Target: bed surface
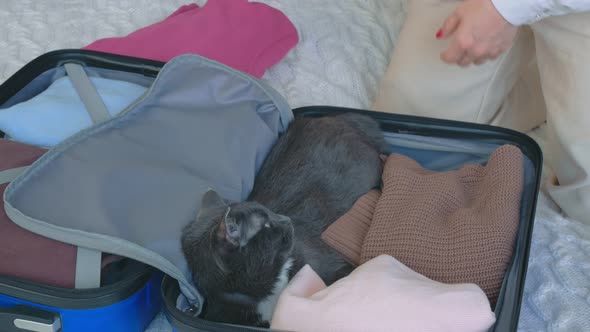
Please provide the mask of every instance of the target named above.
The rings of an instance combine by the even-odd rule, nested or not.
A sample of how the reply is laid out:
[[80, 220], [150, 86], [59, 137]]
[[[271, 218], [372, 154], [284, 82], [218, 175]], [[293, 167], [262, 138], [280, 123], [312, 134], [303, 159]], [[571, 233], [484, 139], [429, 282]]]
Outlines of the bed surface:
[[[311, 105], [333, 105], [357, 108], [369, 108], [376, 93], [379, 80], [386, 68], [404, 18], [405, 0], [323, 0], [320, 7], [317, 0], [258, 0], [282, 10], [293, 22], [300, 34], [300, 44], [280, 63], [269, 70], [264, 78], [287, 99], [292, 107]], [[0, 8], [0, 83], [33, 58], [51, 50], [67, 48], [78, 48], [100, 38], [123, 35], [162, 19], [190, 0], [1, 0]], [[525, 290], [518, 331], [590, 331], [590, 226], [563, 217], [542, 192], [538, 205]], [[172, 331], [161, 313], [148, 328], [149, 332]], [[542, 128], [530, 134], [542, 144], [544, 135]], [[195, 1], [202, 5], [205, 1]]]

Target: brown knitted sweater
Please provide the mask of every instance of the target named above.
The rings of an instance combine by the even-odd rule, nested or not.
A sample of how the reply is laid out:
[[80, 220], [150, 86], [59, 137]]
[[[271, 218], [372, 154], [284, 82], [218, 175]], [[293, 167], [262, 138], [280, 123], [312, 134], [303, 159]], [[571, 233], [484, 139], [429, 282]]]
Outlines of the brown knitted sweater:
[[514, 146], [504, 145], [492, 154], [486, 166], [468, 165], [456, 171], [436, 172], [424, 169], [416, 162], [402, 155], [394, 154], [388, 157], [384, 168], [382, 193], [373, 191], [360, 198], [349, 212], [332, 224], [322, 236], [325, 242], [339, 251], [353, 264], [361, 264], [381, 254], [389, 254], [416, 271], [436, 281], [447, 283], [474, 283], [480, 285], [494, 306], [507, 268], [513, 253], [514, 241], [518, 226], [521, 197], [524, 185], [523, 156], [520, 150]]

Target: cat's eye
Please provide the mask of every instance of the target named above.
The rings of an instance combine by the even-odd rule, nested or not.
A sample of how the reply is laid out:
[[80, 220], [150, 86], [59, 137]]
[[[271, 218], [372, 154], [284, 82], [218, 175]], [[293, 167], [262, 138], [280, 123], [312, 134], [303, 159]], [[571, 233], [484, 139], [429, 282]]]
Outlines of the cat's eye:
[[264, 227], [269, 228], [270, 228], [270, 223], [266, 223], [265, 222]]

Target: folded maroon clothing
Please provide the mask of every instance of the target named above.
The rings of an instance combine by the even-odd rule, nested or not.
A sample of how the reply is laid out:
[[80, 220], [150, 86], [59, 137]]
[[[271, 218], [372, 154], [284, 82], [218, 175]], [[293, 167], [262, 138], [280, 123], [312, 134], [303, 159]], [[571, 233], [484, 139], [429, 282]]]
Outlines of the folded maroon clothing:
[[[0, 275], [36, 282], [46, 285], [67, 288], [75, 288], [75, 275], [77, 247], [38, 235], [22, 228], [11, 221], [5, 212], [3, 199], [0, 200]], [[0, 171], [31, 165], [48, 150], [4, 139], [0, 139]], [[120, 259], [117, 255], [103, 255], [102, 267]], [[0, 184], [0, 193], [2, 197], [8, 184]]]

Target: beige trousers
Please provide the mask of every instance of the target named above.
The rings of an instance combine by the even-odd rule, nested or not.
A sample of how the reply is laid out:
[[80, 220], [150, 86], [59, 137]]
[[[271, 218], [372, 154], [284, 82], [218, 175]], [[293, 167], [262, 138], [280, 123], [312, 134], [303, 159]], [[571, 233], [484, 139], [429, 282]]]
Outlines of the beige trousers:
[[496, 60], [483, 65], [464, 68], [445, 64], [439, 58], [440, 53], [445, 50], [449, 42], [434, 39], [434, 34], [460, 1], [454, 0], [410, 0], [407, 19], [404, 25], [387, 71], [383, 79], [373, 108], [379, 111], [449, 119], [490, 124], [523, 131], [527, 131], [547, 121], [549, 136], [544, 159], [554, 171], [559, 184], [547, 185], [547, 191], [564, 212], [571, 217], [590, 224], [590, 12], [548, 18], [532, 25], [520, 29], [513, 47]]

